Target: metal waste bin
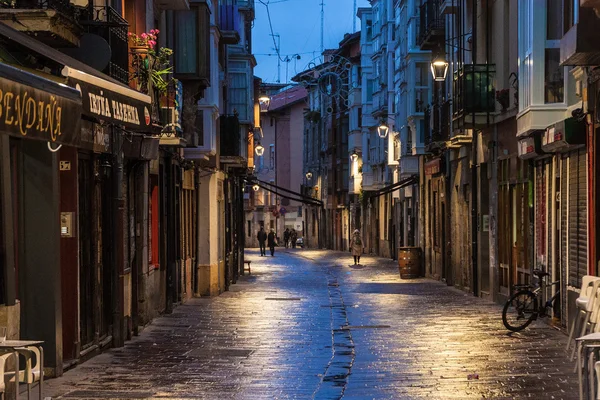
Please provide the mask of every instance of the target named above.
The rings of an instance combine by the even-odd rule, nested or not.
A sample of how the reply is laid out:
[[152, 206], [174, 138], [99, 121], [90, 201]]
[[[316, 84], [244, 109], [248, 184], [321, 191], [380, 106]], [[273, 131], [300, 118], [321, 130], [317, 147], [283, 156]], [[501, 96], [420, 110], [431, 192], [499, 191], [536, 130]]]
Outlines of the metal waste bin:
[[422, 276], [421, 269], [421, 247], [398, 247], [398, 263], [400, 275], [401, 279], [410, 279], [417, 278]]

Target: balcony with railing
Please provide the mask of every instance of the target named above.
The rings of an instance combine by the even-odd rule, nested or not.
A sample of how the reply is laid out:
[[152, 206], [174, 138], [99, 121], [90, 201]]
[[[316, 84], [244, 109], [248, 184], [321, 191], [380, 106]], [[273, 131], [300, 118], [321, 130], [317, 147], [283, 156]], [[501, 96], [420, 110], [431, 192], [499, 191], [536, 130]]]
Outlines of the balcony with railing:
[[445, 148], [446, 141], [450, 139], [451, 104], [450, 101], [437, 101], [430, 107], [426, 109], [425, 114], [424, 126], [425, 132], [425, 151], [428, 153], [436, 154]]
[[126, 85], [129, 84], [128, 22], [113, 8], [109, 6], [94, 6], [85, 8], [81, 11], [79, 20], [85, 31], [99, 36], [106, 40], [111, 50], [111, 57], [109, 62], [103, 72]]
[[458, 130], [487, 127], [493, 120], [493, 114], [496, 106], [494, 81], [495, 75], [495, 64], [466, 64], [454, 73], [453, 82], [454, 86], [453, 97], [453, 105], [454, 109], [453, 118], [455, 130]]
[[68, 0], [1, 0], [0, 5], [0, 21], [15, 29], [32, 35], [42, 42], [52, 47], [77, 47], [83, 31], [81, 26], [77, 21], [77, 8]]
[[438, 46], [439, 43], [444, 40], [445, 30], [445, 22], [443, 14], [440, 13], [441, 0], [428, 0], [420, 6], [419, 35], [417, 39], [417, 43], [421, 48], [423, 50], [430, 50]]

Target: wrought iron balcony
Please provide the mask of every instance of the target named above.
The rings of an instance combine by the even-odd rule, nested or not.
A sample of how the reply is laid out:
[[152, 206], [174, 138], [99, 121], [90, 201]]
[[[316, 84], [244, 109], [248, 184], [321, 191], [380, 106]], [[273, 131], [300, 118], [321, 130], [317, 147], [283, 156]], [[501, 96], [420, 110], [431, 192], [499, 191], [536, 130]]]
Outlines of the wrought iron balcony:
[[445, 32], [445, 22], [444, 17], [440, 12], [440, 6], [443, 1], [437, 0], [428, 0], [420, 6], [420, 20], [418, 42], [422, 50], [429, 50], [438, 46], [439, 42], [444, 40]]
[[494, 85], [495, 65], [491, 64], [466, 64], [454, 73], [454, 83], [453, 102], [454, 110], [453, 117], [455, 129], [468, 129], [488, 126], [493, 118], [491, 114], [495, 112], [495, 90]]
[[0, 0], [0, 21], [10, 26], [14, 29], [33, 35], [42, 42], [53, 47], [75, 47], [79, 45], [79, 40], [83, 32], [82, 28], [77, 22], [77, 8], [67, 0]]
[[440, 101], [435, 103], [431, 107], [426, 110], [425, 119], [425, 151], [429, 153], [436, 154], [443, 150], [446, 142], [450, 137], [451, 101]]
[[111, 59], [106, 68], [102, 71], [113, 78], [125, 84], [129, 84], [129, 74], [128, 33], [128, 23], [116, 10], [109, 6], [93, 6], [85, 9], [81, 14], [80, 19], [80, 23], [88, 33], [95, 34], [105, 39], [109, 45], [111, 50]]

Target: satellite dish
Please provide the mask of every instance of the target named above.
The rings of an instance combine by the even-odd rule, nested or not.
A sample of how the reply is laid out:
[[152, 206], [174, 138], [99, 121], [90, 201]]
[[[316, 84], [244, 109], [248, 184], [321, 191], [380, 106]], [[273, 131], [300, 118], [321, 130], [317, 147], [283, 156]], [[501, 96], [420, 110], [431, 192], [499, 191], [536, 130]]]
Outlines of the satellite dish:
[[89, 33], [85, 33], [80, 40], [80, 46], [77, 48], [69, 48], [59, 49], [64, 53], [84, 63], [97, 70], [102, 71], [107, 67], [112, 55], [111, 47], [105, 39], [98, 35]]

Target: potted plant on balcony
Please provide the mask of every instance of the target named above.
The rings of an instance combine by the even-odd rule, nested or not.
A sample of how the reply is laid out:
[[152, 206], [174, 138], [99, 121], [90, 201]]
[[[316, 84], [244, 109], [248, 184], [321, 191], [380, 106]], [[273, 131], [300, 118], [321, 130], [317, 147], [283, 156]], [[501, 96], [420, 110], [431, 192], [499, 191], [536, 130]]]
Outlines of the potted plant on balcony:
[[496, 91], [496, 100], [500, 105], [502, 109], [500, 111], [504, 112], [508, 109], [509, 103], [509, 94], [510, 90], [508, 89], [504, 89]]
[[165, 95], [170, 84], [176, 80], [170, 76], [172, 73], [172, 67], [170, 59], [173, 53], [172, 49], [165, 47], [157, 47], [157, 36], [160, 30], [154, 29], [147, 33], [143, 33], [139, 36], [131, 33], [129, 35], [131, 42], [130, 47], [132, 55], [132, 71], [131, 80], [136, 81], [139, 90], [148, 93], [155, 92], [159, 95]]
[[139, 55], [143, 58], [149, 53], [150, 49], [156, 45], [157, 41], [157, 36], [160, 30], [153, 29], [147, 33], [145, 32], [139, 35], [132, 32], [128, 33], [129, 42], [130, 42], [129, 48], [132, 53]]

